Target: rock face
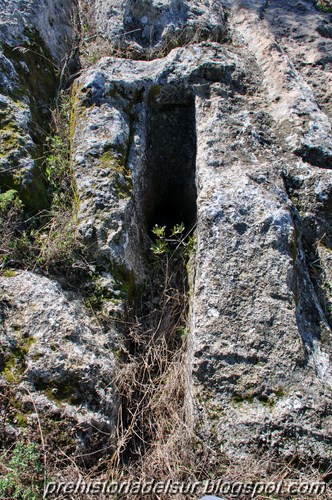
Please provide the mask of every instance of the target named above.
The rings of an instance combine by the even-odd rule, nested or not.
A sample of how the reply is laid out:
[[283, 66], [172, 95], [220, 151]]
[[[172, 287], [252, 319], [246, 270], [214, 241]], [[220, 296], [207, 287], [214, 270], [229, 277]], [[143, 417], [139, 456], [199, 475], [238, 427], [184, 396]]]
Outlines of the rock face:
[[[250, 451], [272, 449], [287, 456], [297, 452], [327, 462], [330, 458], [329, 418], [331, 378], [331, 334], [328, 310], [322, 311], [310, 273], [309, 249], [322, 238], [322, 248], [330, 248], [330, 213], [326, 206], [331, 176], [322, 169], [330, 167], [331, 149], [331, 129], [329, 118], [319, 109], [311, 90], [294, 68], [292, 60], [280, 49], [265, 21], [261, 21], [251, 5], [233, 10], [232, 25], [234, 35], [245, 42], [255, 55], [259, 80], [252, 71], [250, 85], [239, 93], [227, 94], [212, 86], [210, 94], [196, 99], [198, 214], [195, 289], [192, 301], [192, 347], [193, 383], [195, 388], [194, 405], [201, 420], [201, 432], [228, 453], [245, 456]], [[291, 187], [296, 178], [303, 191]]]
[[[188, 230], [195, 228], [197, 241], [195, 257], [191, 259], [190, 318], [188, 340], [188, 383], [184, 389], [191, 406], [187, 426], [211, 450], [241, 463], [268, 451], [289, 460], [296, 456], [328, 468], [331, 458], [331, 344], [332, 150], [330, 88], [313, 82], [330, 82], [330, 15], [317, 12], [312, 3], [300, 0], [295, 6], [281, 2], [211, 2], [155, 1], [121, 2], [106, 0], [91, 6], [100, 33], [118, 56], [102, 58], [76, 80], [73, 87], [72, 140], [72, 166], [77, 192], [77, 228], [90, 254], [97, 284], [107, 295], [103, 313], [124, 319], [128, 304], [136, 299], [150, 272], [145, 255], [152, 243], [151, 230], [156, 224], [170, 228], [183, 222]], [[109, 346], [120, 331], [99, 331], [76, 300], [72, 300], [51, 279], [21, 272], [15, 277], [1, 278], [4, 331], [8, 339], [3, 345], [3, 366], [11, 343], [20, 343], [14, 325], [23, 324], [23, 339], [32, 339], [24, 358], [24, 371], [19, 380], [52, 408], [49, 389], [64, 393], [57, 380], [70, 381], [70, 393], [63, 410], [78, 421], [91, 422], [108, 434], [105, 444], [112, 442], [117, 402], [111, 388], [115, 375], [115, 362]], [[60, 60], [63, 46], [54, 47], [51, 35], [49, 49], [55, 62]], [[23, 124], [29, 121], [27, 108], [12, 111]], [[16, 72], [9, 78], [9, 68], [6, 88], [15, 83]], [[3, 102], [10, 108], [17, 106], [6, 95]], [[39, 313], [38, 328], [31, 329]], [[45, 40], [45, 28], [38, 25]], [[125, 328], [120, 328], [125, 343]], [[5, 312], [12, 308], [14, 316]]]
[[189, 228], [195, 222], [196, 206], [195, 167], [196, 145], [195, 99], [197, 93], [212, 81], [221, 80], [240, 86], [244, 69], [235, 65], [239, 58], [229, 50], [218, 53], [219, 45], [205, 44], [172, 51], [166, 58], [155, 61], [129, 61], [125, 59], [106, 58], [76, 81], [75, 100], [76, 127], [73, 140], [74, 162], [73, 167], [79, 200], [78, 219], [83, 238], [103, 261], [106, 268], [114, 261], [135, 273], [139, 280], [142, 271], [140, 249], [144, 250], [149, 244], [148, 231], [156, 223], [169, 225], [184, 221]]
[[224, 14], [221, 0], [202, 3], [196, 0], [189, 2], [182, 0], [145, 0], [131, 1], [107, 0], [94, 5], [96, 24], [97, 31], [108, 39], [113, 48], [124, 55], [128, 54], [137, 58], [153, 58], [167, 54], [174, 47], [203, 40], [220, 41], [225, 37], [226, 33]]
[[[287, 457], [298, 452], [327, 463], [330, 457], [329, 417], [331, 378], [331, 333], [328, 314], [310, 269], [310, 255], [316, 242], [323, 238], [322, 246], [328, 255], [330, 244], [330, 174], [332, 147], [330, 117], [320, 109], [306, 72], [299, 73], [293, 60], [277, 41], [288, 16], [270, 26], [273, 11], [247, 3], [233, 7], [229, 29], [234, 46], [209, 42], [173, 50], [167, 57], [149, 62], [104, 58], [77, 81], [77, 125], [75, 137], [75, 172], [80, 199], [79, 221], [85, 238], [92, 238], [104, 259], [119, 262], [141, 279], [144, 272], [139, 250], [147, 247], [146, 234], [152, 223], [194, 223], [197, 209], [197, 247], [191, 317], [191, 360], [194, 425], [201, 437], [234, 457], [243, 457], [263, 449], [271, 449]], [[129, 25], [111, 24], [120, 32], [148, 25], [154, 3], [123, 12], [112, 2], [117, 16]], [[176, 25], [180, 17], [172, 3], [160, 3], [158, 23], [163, 29], [169, 16]], [[326, 16], [317, 14], [313, 7], [303, 2], [296, 13], [300, 22], [306, 14], [319, 26], [326, 24]], [[143, 51], [146, 29], [130, 34]], [[318, 30], [313, 50], [326, 52]], [[173, 149], [181, 159], [171, 168]], [[157, 36], [149, 47], [162, 43], [163, 35]], [[186, 155], [187, 147], [197, 151], [193, 158]], [[192, 188], [192, 178], [196, 178], [197, 202], [196, 208], [196, 189]], [[105, 12], [97, 11], [106, 20]], [[181, 133], [181, 145], [176, 141]], [[172, 182], [175, 171], [178, 180]]]
[[[327, 115], [331, 120], [331, 50], [332, 46], [331, 25], [331, 16], [327, 15], [318, 15], [317, 11], [314, 6], [308, 2], [299, 2], [296, 9], [285, 2], [281, 1], [267, 9], [264, 14], [264, 21], [271, 29], [279, 45], [288, 55], [298, 72], [309, 85], [315, 97], [317, 104]], [[297, 36], [292, 36], [295, 32]]]
[[[63, 292], [59, 285], [45, 277], [28, 272], [20, 272], [15, 275], [1, 278], [1, 330], [0, 359], [2, 376], [8, 384], [18, 384], [19, 405], [23, 408], [28, 403], [34, 402], [34, 407], [42, 416], [56, 427], [59, 421], [65, 424], [66, 431], [72, 440], [76, 434], [76, 451], [80, 456], [99, 450], [101, 446], [107, 446], [105, 435], [113, 436], [114, 430], [114, 397], [112, 386], [115, 364], [111, 349], [110, 337], [89, 318], [79, 302]], [[37, 417], [30, 411], [26, 415], [27, 421]], [[90, 461], [88, 456], [83, 462]]]
[[43, 154], [43, 140], [45, 136], [45, 125], [50, 119], [50, 108], [52, 108], [59, 84], [59, 77], [64, 65], [69, 62], [74, 39], [73, 23], [74, 19], [73, 5], [71, 0], [54, 2], [50, 0], [25, 2], [1, 0], [0, 5], [0, 116], [1, 124], [0, 147], [0, 161], [1, 193], [10, 188], [17, 190], [26, 206], [33, 209], [47, 206], [45, 179], [43, 178], [40, 159]]

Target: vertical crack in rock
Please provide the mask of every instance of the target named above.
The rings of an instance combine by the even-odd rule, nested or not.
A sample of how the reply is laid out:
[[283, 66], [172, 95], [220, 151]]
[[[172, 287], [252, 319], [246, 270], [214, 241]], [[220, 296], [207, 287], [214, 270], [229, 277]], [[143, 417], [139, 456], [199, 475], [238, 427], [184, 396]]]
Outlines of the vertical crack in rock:
[[313, 244], [308, 241], [303, 233], [303, 228], [297, 216], [293, 218], [295, 230], [294, 251], [294, 299], [296, 306], [296, 319], [298, 328], [303, 342], [306, 359], [306, 363], [315, 373], [322, 380], [330, 380], [328, 357], [327, 352], [331, 350], [325, 341], [330, 338], [330, 328], [322, 307], [322, 297], [320, 297], [320, 292], [317, 277], [314, 277], [312, 264], [313, 260]]

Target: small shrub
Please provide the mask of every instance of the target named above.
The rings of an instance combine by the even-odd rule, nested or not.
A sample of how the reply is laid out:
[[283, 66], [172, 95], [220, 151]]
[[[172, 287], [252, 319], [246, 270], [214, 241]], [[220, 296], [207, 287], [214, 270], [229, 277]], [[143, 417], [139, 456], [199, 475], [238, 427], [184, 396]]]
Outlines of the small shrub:
[[15, 208], [19, 210], [22, 208], [22, 203], [18, 197], [18, 193], [16, 190], [12, 189], [0, 194], [0, 213], [2, 214], [10, 209], [15, 209]]
[[173, 248], [173, 251], [177, 252], [177, 257], [179, 253], [180, 254], [188, 258], [194, 249], [195, 245], [195, 237], [190, 234], [191, 230], [187, 235], [185, 231], [185, 227], [183, 223], [177, 224], [171, 229], [169, 237], [166, 234], [167, 231], [166, 226], [160, 226], [156, 224], [152, 229], [152, 233], [156, 236], [156, 241], [150, 248], [154, 255], [157, 256], [163, 255], [169, 253]]

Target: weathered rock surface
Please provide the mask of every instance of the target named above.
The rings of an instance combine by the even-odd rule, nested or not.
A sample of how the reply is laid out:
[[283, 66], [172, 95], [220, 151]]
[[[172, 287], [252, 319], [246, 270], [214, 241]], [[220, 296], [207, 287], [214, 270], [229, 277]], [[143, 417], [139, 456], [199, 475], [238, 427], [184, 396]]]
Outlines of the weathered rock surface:
[[[330, 410], [331, 406], [331, 334], [328, 311], [323, 312], [313, 286], [305, 255], [306, 247], [321, 238], [326, 238], [330, 247], [330, 213], [326, 208], [331, 176], [313, 165], [329, 169], [331, 154], [331, 127], [328, 117], [319, 109], [311, 90], [296, 71], [293, 63], [278, 45], [266, 22], [261, 20], [252, 5], [245, 4], [243, 8], [234, 8], [232, 20], [234, 35], [244, 42], [255, 55], [262, 84], [253, 78], [254, 87], [232, 99], [210, 95], [196, 101], [197, 139], [198, 223], [197, 230], [198, 240], [192, 325], [193, 337], [192, 356], [196, 406], [203, 421], [201, 431], [205, 437], [208, 426], [211, 441], [220, 443], [223, 450], [236, 456], [245, 455], [249, 450], [268, 449], [290, 456], [297, 452], [328, 462], [331, 458]], [[294, 189], [299, 197], [288, 199], [290, 178], [297, 179], [304, 191]], [[297, 154], [310, 163], [296, 159]]]
[[331, 15], [317, 12], [314, 3], [302, 1], [293, 6], [285, 1], [279, 1], [263, 7], [262, 17], [273, 33], [278, 43], [293, 63], [299, 73], [310, 86], [319, 107], [331, 118], [332, 114], [331, 101], [331, 54], [332, 48]]
[[107, 0], [101, 3], [95, 2], [94, 6], [97, 32], [108, 39], [113, 48], [125, 54], [139, 58], [145, 57], [150, 58], [167, 54], [174, 47], [203, 40], [220, 41], [226, 36], [225, 20], [221, 0], [205, 2], [203, 6], [200, 1], [170, 0], [139, 0], [135, 2], [129, 1]]
[[[248, 456], [264, 449], [273, 450], [286, 457], [299, 453], [325, 463], [331, 459], [330, 411], [331, 407], [331, 334], [328, 312], [322, 305], [322, 296], [311, 272], [308, 247], [325, 237], [321, 254], [328, 270], [330, 239], [330, 173], [332, 154], [331, 125], [322, 90], [317, 98], [311, 80], [298, 62], [300, 47], [291, 52], [281, 34], [293, 11], [288, 7], [282, 21], [271, 20], [274, 9], [282, 9], [283, 5], [247, 3], [235, 5], [231, 12], [230, 29], [234, 45], [207, 43], [173, 50], [167, 57], [148, 62], [105, 57], [77, 81], [77, 124], [74, 142], [74, 169], [80, 200], [79, 218], [81, 230], [87, 240], [95, 243], [96, 255], [121, 264], [134, 273], [139, 280], [144, 274], [144, 263], [140, 255], [148, 245], [147, 234], [151, 222], [179, 222], [187, 215], [179, 208], [190, 203], [190, 195], [181, 181], [182, 172], [189, 180], [188, 159], [175, 165], [179, 184], [170, 183], [172, 150], [176, 147], [178, 156], [185, 156], [175, 139], [181, 127], [175, 117], [180, 106], [187, 131], [191, 134], [185, 115], [192, 116], [195, 137], [191, 144], [197, 148], [197, 158], [190, 167], [197, 185], [197, 248], [191, 318], [191, 361], [194, 427], [205, 441], [235, 458]], [[291, 23], [302, 23], [300, 30], [304, 30], [303, 16], [308, 15], [318, 26], [327, 22], [327, 17], [303, 1]], [[318, 54], [327, 50], [316, 28], [313, 49]], [[151, 15], [150, 4], [136, 14], [135, 23], [141, 23], [143, 14]], [[159, 131], [167, 137], [169, 151], [164, 150]], [[185, 222], [194, 222], [194, 208]], [[160, 152], [157, 156], [152, 153], [154, 143]], [[126, 178], [131, 180], [133, 187], [126, 188]], [[172, 131], [167, 126], [173, 112]], [[165, 189], [154, 178], [160, 176]], [[134, 42], [144, 47], [143, 38]], [[313, 37], [313, 27], [306, 34]], [[118, 9], [115, 16], [124, 16]]]
[[[279, 45], [268, 22], [264, 18], [260, 21], [260, 10], [249, 3], [243, 3], [233, 9], [233, 24], [235, 39], [244, 42], [255, 55], [263, 77], [262, 85], [267, 91], [267, 97], [271, 103], [271, 113], [278, 123], [280, 132], [283, 136], [283, 149], [287, 147], [308, 162], [316, 166], [324, 168], [331, 168], [332, 155], [331, 126], [328, 116], [322, 112], [315, 98], [312, 89], [296, 70], [294, 62]], [[316, 42], [315, 46], [319, 46], [322, 51], [321, 44]], [[321, 38], [318, 33], [316, 38]]]
[[16, 47], [18, 43], [22, 44], [30, 42], [29, 31], [36, 30], [44, 42], [55, 62], [60, 66], [67, 54], [72, 47], [73, 37], [73, 19], [74, 13], [73, 6], [73, 2], [69, 0], [56, 1], [46, 0], [30, 0], [26, 1], [18, 0], [11, 1], [7, 0], [1, 0], [1, 39], [2, 43], [10, 47]]
[[[301, 0], [294, 5], [283, 2], [197, 2], [153, 1], [145, 2], [99, 2], [94, 5], [96, 23], [112, 49], [127, 57], [103, 58], [76, 80], [73, 91], [72, 138], [72, 165], [77, 191], [77, 226], [90, 254], [97, 286], [108, 295], [102, 310], [111, 316], [123, 315], [129, 300], [135, 300], [136, 284], [143, 286], [149, 271], [144, 255], [152, 243], [150, 230], [156, 224], [170, 226], [184, 222], [187, 229], [196, 226], [197, 246], [192, 278], [188, 365], [190, 380], [186, 391], [191, 403], [192, 429], [210, 448], [236, 460], [247, 460], [267, 450], [285, 458], [299, 457], [328, 467], [331, 460], [331, 250], [332, 143], [330, 97], [330, 15], [317, 12], [311, 3]], [[62, 382], [70, 381], [70, 400], [62, 402], [61, 410], [79, 423], [97, 421], [107, 434], [113, 430], [115, 406], [111, 389], [115, 364], [108, 346], [120, 332], [99, 332], [82, 308], [49, 279], [33, 274], [22, 273], [0, 280], [6, 294], [2, 298], [4, 332], [2, 377], [12, 373], [4, 368], [11, 345], [19, 345], [19, 338], [33, 339], [24, 357], [24, 372], [20, 374], [20, 384], [33, 392], [40, 404], [55, 407], [48, 388], [60, 391]], [[6, 96], [2, 100], [22, 129], [29, 121], [29, 102], [20, 108]], [[2, 84], [9, 94], [18, 77], [9, 60], [3, 58], [6, 71]], [[48, 48], [56, 61], [61, 58], [52, 43]], [[19, 133], [21, 148], [30, 143]], [[221, 5], [230, 8], [227, 23]], [[14, 326], [23, 324], [23, 336]], [[171, 50], [179, 42], [186, 46]]]
[[45, 124], [50, 120], [50, 113], [59, 84], [60, 73], [63, 67], [69, 61], [74, 39], [74, 11], [72, 1], [33, 0], [28, 2], [1, 0], [0, 5], [0, 116], [1, 123], [0, 148], [0, 165], [1, 191], [11, 188], [15, 188], [28, 208], [41, 208], [47, 205], [45, 182], [42, 175], [40, 158], [43, 154], [43, 140], [45, 136]]
[[[79, 200], [78, 217], [80, 230], [86, 242], [104, 262], [107, 269], [112, 261], [135, 272], [138, 279], [143, 272], [140, 251], [149, 245], [147, 233], [154, 214], [163, 208], [170, 218], [183, 217], [193, 223], [194, 215], [186, 214], [185, 209], [195, 212], [191, 198], [196, 194], [191, 192], [190, 177], [194, 180], [195, 164], [190, 165], [184, 149], [182, 160], [177, 147], [186, 147], [186, 143], [173, 144], [178, 134], [182, 133], [185, 141], [191, 126], [195, 130], [194, 116], [190, 117], [192, 123], [187, 123], [188, 129], [181, 132], [182, 122], [186, 110], [194, 109], [194, 90], [217, 80], [232, 81], [232, 85], [241, 87], [244, 71], [237, 57], [231, 50], [218, 51], [219, 45], [210, 44], [175, 50], [165, 59], [137, 62], [114, 58], [106, 58], [76, 81], [75, 100], [76, 127], [73, 140], [74, 161], [73, 167]], [[182, 192], [172, 193], [169, 189], [174, 175], [178, 176], [178, 183], [184, 175]], [[164, 153], [148, 162], [153, 140]], [[157, 185], [156, 176], [164, 181], [166, 188]], [[172, 159], [173, 155], [178, 155], [177, 163], [172, 167]], [[162, 136], [167, 138], [163, 151]], [[154, 127], [149, 129], [152, 119]], [[193, 137], [192, 145], [195, 149], [195, 141]], [[189, 208], [184, 204], [183, 200], [187, 201]], [[156, 118], [152, 115], [156, 109]], [[173, 135], [165, 136], [165, 132]]]
[[82, 305], [69, 294], [65, 294], [59, 285], [45, 277], [29, 272], [19, 272], [13, 276], [0, 278], [1, 309], [0, 361], [2, 377], [8, 384], [16, 384], [19, 408], [33, 402], [34, 406], [25, 415], [27, 421], [36, 418], [35, 411], [39, 413], [43, 421], [53, 422], [56, 429], [59, 420], [67, 429], [68, 439], [76, 440], [76, 451], [79, 456], [86, 454], [85, 462], [89, 462], [89, 453], [111, 445], [114, 428], [114, 415], [115, 407], [112, 381], [114, 377], [115, 362], [111, 349], [111, 332], [106, 333], [90, 319]]
[[287, 456], [298, 452], [329, 461], [331, 445], [329, 408], [331, 404], [331, 370], [330, 361], [331, 331], [321, 309], [309, 278], [301, 241], [301, 227], [299, 221], [293, 218], [292, 207], [285, 196], [278, 170], [280, 166], [271, 159], [265, 165], [238, 161], [233, 165], [222, 165], [216, 151], [211, 159], [205, 139], [211, 138], [212, 131], [218, 135], [218, 123], [222, 123], [225, 135], [227, 118], [222, 118], [216, 114], [206, 113], [201, 123], [202, 133], [198, 137], [198, 179], [201, 187], [198, 198], [198, 240], [192, 324], [193, 336], [193, 380], [202, 434], [210, 426], [211, 442], [219, 442], [226, 453], [231, 451], [235, 457], [257, 449], [272, 449]]

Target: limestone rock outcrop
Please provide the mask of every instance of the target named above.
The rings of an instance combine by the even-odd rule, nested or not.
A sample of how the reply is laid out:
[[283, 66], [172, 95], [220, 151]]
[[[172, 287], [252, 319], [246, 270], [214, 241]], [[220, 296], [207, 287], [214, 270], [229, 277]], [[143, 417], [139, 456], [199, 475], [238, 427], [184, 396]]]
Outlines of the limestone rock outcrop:
[[[98, 328], [82, 306], [82, 298], [68, 294], [49, 277], [23, 271], [12, 277], [1, 276], [3, 337], [1, 344], [2, 378], [18, 372], [20, 385], [36, 395], [37, 402], [55, 410], [60, 400], [62, 414], [104, 432], [103, 448], [113, 444], [118, 402], [113, 384], [119, 364], [112, 351], [131, 348], [125, 334], [136, 302], [141, 302], [150, 271], [146, 256], [154, 240], [151, 231], [155, 224], [169, 228], [181, 223], [196, 235], [196, 249], [190, 260], [190, 310], [187, 335], [187, 384], [184, 390], [189, 407], [188, 432], [207, 445], [210, 452], [243, 463], [266, 452], [290, 461], [293, 457], [328, 468], [331, 462], [332, 357], [331, 306], [332, 219], [331, 40], [331, 14], [318, 12], [312, 2], [301, 0], [293, 4], [285, 1], [195, 2], [176, 0], [122, 1], [87, 2], [95, 19], [96, 34], [109, 46], [112, 57], [102, 57], [76, 78], [72, 90], [71, 143], [72, 172], [76, 188], [76, 227], [88, 251], [94, 282], [107, 296], [102, 305], [103, 314], [114, 320], [114, 329]], [[37, 69], [30, 60], [13, 63], [13, 54], [26, 54], [19, 47], [30, 49], [26, 32], [8, 36], [4, 31], [2, 64], [0, 114], [6, 127], [15, 128], [15, 137], [21, 146], [4, 145], [4, 169], [32, 172], [34, 163], [30, 150], [35, 142], [30, 123], [36, 103], [32, 84], [19, 104], [14, 96], [25, 75]], [[45, 26], [45, 16], [33, 16], [35, 1], [25, 15], [48, 52], [39, 56], [60, 64], [72, 41], [72, 24], [65, 23], [61, 32], [62, 14], [69, 20], [71, 4], [62, 1], [60, 10], [45, 0], [44, 8], [54, 20]], [[8, 362], [11, 349], [23, 348], [24, 371], [20, 372]], [[0, 177], [1, 189], [13, 186]], [[31, 184], [21, 183], [31, 193]]]
[[107, 0], [100, 3], [96, 2], [93, 7], [95, 12], [96, 31], [106, 37], [113, 48], [121, 54], [137, 58], [155, 58], [167, 54], [172, 48], [204, 40], [215, 41], [220, 41], [225, 38], [227, 32], [223, 8], [220, 0], [204, 2], [204, 6], [200, 1], [170, 0], [145, 0], [131, 1]]
[[0, 116], [1, 124], [0, 147], [0, 168], [1, 192], [11, 189], [17, 190], [28, 208], [38, 209], [47, 207], [46, 183], [42, 171], [43, 142], [48, 129], [47, 124], [50, 120], [50, 111], [54, 106], [54, 100], [59, 89], [60, 76], [63, 69], [70, 61], [75, 37], [74, 28], [75, 15], [72, 0], [54, 2], [50, 0], [24, 2], [19, 0], [12, 2], [1, 0], [0, 5]]
[[[111, 443], [110, 439], [114, 434], [114, 412], [116, 408], [112, 382], [115, 374], [115, 364], [112, 348], [111, 332], [106, 333], [88, 315], [80, 303], [68, 293], [65, 293], [57, 283], [37, 274], [22, 271], [0, 279], [1, 295], [1, 322], [0, 361], [2, 377], [9, 385], [16, 385], [17, 403], [21, 416], [28, 422], [41, 416], [44, 422], [48, 420], [56, 430], [59, 420], [64, 426], [61, 432], [68, 432], [68, 440], [76, 441], [76, 454], [87, 456], [82, 460], [88, 463], [90, 454]], [[26, 406], [30, 411], [23, 412]], [[109, 440], [104, 439], [106, 435], [110, 436]]]
[[[172, 50], [166, 57], [144, 62], [118, 58], [104, 58], [77, 81], [77, 124], [74, 141], [74, 168], [80, 200], [79, 219], [84, 237], [94, 242], [98, 253], [126, 267], [141, 281], [144, 276], [143, 254], [148, 242], [146, 234], [152, 223], [167, 222], [193, 224], [196, 216], [196, 191], [190, 187], [191, 176], [195, 176], [197, 192], [197, 245], [191, 306], [190, 359], [193, 424], [197, 432], [213, 446], [236, 458], [271, 449], [287, 458], [298, 453], [327, 464], [330, 458], [331, 357], [331, 333], [328, 309], [324, 308], [318, 281], [314, 279], [311, 266], [314, 245], [322, 239], [321, 261], [329, 254], [331, 242], [329, 201], [330, 195], [332, 144], [331, 126], [327, 103], [328, 95], [311, 87], [312, 79], [299, 60], [300, 49], [284, 38], [290, 17], [272, 18], [275, 7], [244, 2], [232, 6], [228, 30], [233, 41], [229, 44], [206, 42]], [[318, 26], [307, 35], [315, 38], [310, 50], [317, 57], [328, 49], [328, 37], [323, 39], [318, 27], [326, 25], [326, 17], [305, 1], [295, 11], [301, 31], [305, 30], [303, 20], [306, 15]], [[127, 27], [112, 24], [114, 30], [138, 30], [131, 35], [137, 45], [144, 46], [144, 35], [153, 2], [133, 16], [126, 11]], [[180, 158], [172, 171], [171, 159], [175, 150]], [[194, 159], [186, 155], [187, 145], [197, 151]], [[315, 74], [327, 70], [312, 63]], [[176, 183], [170, 181], [175, 171], [178, 178]], [[175, 138], [183, 133], [180, 146]], [[117, 9], [115, 17], [125, 15]], [[165, 136], [168, 148], [162, 147]]]

